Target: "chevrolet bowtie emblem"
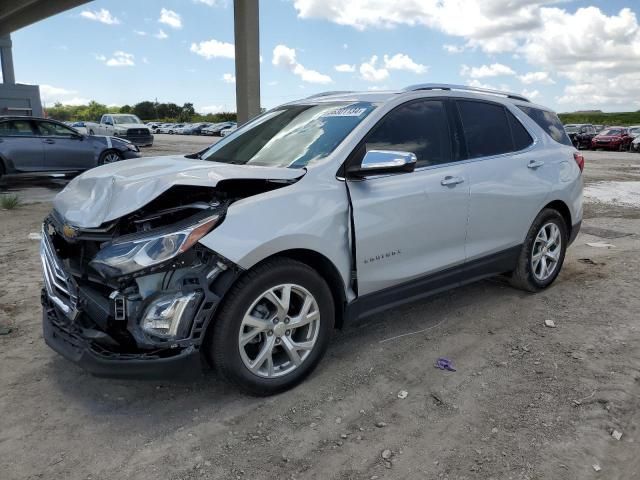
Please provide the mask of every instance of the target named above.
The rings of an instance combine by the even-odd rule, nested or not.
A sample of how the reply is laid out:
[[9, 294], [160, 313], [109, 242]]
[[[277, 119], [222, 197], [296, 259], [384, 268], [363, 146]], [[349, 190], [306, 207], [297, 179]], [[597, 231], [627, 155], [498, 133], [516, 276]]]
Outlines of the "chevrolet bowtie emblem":
[[66, 224], [63, 227], [63, 234], [66, 238], [71, 239], [75, 239], [78, 234], [78, 229], [70, 225]]

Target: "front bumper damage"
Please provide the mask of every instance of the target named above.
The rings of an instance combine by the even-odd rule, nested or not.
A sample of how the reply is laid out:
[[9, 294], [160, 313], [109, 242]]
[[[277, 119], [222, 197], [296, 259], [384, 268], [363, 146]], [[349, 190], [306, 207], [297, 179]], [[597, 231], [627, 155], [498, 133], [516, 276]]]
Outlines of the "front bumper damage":
[[[76, 258], [87, 254], [81, 241], [70, 246], [62, 234], [59, 226], [52, 215], [44, 222], [40, 253], [44, 276], [44, 287], [41, 294], [43, 310], [43, 333], [46, 344], [67, 359], [94, 375], [118, 378], [150, 378], [182, 376], [202, 372], [203, 363], [201, 349], [207, 327], [222, 297], [239, 273], [238, 267], [203, 246], [198, 245], [164, 265], [116, 280], [103, 280], [89, 270], [78, 267], [83, 263]], [[177, 322], [171, 336], [155, 335], [143, 329], [140, 322], [168, 296], [189, 299], [187, 307], [172, 311]], [[70, 248], [80, 253], [74, 256], [67, 254]]]

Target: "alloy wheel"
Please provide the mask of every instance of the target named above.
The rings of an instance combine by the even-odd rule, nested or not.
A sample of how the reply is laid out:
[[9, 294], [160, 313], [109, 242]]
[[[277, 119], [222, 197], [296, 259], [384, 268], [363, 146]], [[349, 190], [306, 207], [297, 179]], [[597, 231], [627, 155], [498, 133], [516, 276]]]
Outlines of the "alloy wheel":
[[534, 277], [539, 281], [545, 281], [551, 277], [555, 272], [558, 266], [560, 258], [562, 246], [562, 241], [560, 229], [556, 224], [551, 222], [542, 226], [535, 238], [532, 250], [531, 259], [531, 266]]
[[281, 377], [294, 371], [309, 357], [318, 339], [320, 327], [320, 311], [316, 300], [310, 292], [303, 287], [295, 284], [282, 284], [263, 292], [250, 306], [243, 317], [238, 336], [238, 346], [243, 363], [253, 374], [265, 378]]
[[119, 161], [120, 157], [117, 153], [113, 152], [109, 152], [104, 156], [103, 163], [107, 164]]

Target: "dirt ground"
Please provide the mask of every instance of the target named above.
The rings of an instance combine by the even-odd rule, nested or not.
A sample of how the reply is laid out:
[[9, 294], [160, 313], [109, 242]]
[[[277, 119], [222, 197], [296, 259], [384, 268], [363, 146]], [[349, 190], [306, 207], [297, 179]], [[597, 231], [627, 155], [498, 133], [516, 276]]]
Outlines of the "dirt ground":
[[[27, 240], [51, 206], [38, 202], [12, 211], [0, 211], [0, 325], [13, 329], [0, 337], [0, 479], [29, 479], [523, 479], [640, 479], [640, 256], [640, 208], [588, 202], [583, 230], [568, 253], [564, 269], [552, 288], [533, 296], [513, 289], [500, 279], [486, 281], [380, 314], [334, 335], [328, 354], [311, 378], [294, 390], [265, 400], [244, 396], [221, 382], [213, 373], [182, 382], [113, 381], [91, 377], [50, 350], [42, 341], [38, 241]], [[586, 184], [602, 180], [631, 181], [640, 179], [640, 155], [587, 152]], [[433, 367], [441, 355], [453, 360], [457, 371], [448, 373]], [[606, 242], [615, 246], [596, 249], [585, 243]], [[556, 328], [545, 327], [544, 320], [554, 320]], [[623, 434], [619, 441], [611, 436], [614, 430]], [[403, 400], [397, 396], [402, 389], [409, 394]]]

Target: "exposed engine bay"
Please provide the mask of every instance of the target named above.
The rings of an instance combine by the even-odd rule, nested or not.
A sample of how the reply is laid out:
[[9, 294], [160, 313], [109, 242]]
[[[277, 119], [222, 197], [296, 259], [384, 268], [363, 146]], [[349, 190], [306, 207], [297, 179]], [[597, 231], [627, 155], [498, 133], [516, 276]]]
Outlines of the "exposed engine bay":
[[105, 222], [96, 228], [79, 228], [69, 224], [61, 213], [55, 210], [44, 220], [41, 253], [45, 283], [42, 298], [45, 316], [58, 340], [62, 339], [73, 349], [89, 349], [93, 355], [115, 359], [153, 359], [170, 357], [199, 350], [209, 321], [225, 293], [242, 272], [238, 266], [197, 242], [223, 221], [231, 204], [238, 200], [286, 186], [298, 180], [230, 179], [219, 181], [215, 188], [176, 184], [142, 207], [117, 219]]

